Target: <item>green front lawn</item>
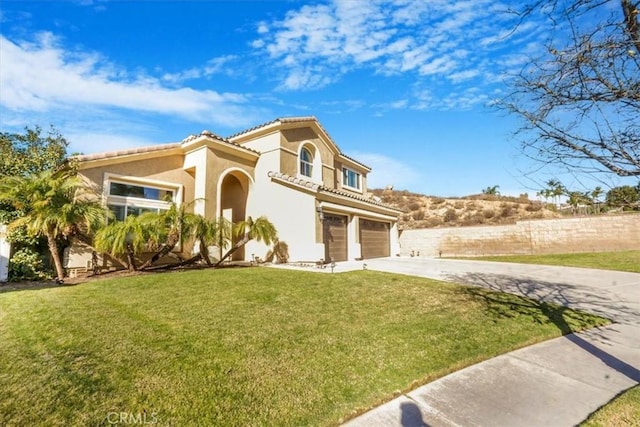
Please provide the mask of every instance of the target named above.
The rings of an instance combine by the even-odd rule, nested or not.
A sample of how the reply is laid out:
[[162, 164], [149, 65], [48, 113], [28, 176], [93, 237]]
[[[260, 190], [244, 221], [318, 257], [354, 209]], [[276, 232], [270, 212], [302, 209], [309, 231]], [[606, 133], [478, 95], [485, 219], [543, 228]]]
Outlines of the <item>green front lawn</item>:
[[468, 259], [507, 262], [535, 264], [566, 266], [603, 269], [624, 271], [640, 273], [640, 250], [630, 250], [632, 251], [608, 252], [581, 253], [536, 255], [491, 256], [476, 258], [466, 258]]
[[368, 271], [332, 274], [257, 268], [162, 273], [97, 281], [77, 286], [0, 293], [0, 425], [107, 425], [115, 420], [156, 422], [161, 425], [331, 425], [391, 398], [396, 394], [492, 356], [560, 335], [562, 330], [584, 328], [607, 323], [604, 319], [516, 297], [429, 280]]
[[636, 386], [623, 393], [608, 404], [597, 411], [580, 425], [582, 427], [623, 427], [640, 426], [640, 386]]

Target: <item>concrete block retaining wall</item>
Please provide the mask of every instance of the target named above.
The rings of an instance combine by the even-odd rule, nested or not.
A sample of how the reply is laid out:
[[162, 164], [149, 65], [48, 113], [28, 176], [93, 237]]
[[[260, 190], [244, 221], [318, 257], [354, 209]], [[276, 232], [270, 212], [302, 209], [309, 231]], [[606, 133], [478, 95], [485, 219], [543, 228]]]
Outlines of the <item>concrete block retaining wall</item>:
[[511, 225], [441, 228], [405, 230], [400, 234], [401, 256], [410, 256], [411, 252], [429, 257], [444, 256], [472, 256], [518, 254], [534, 254], [609, 251], [640, 249], [640, 214], [623, 214], [619, 215], [583, 217], [543, 220], [531, 220], [521, 221]]

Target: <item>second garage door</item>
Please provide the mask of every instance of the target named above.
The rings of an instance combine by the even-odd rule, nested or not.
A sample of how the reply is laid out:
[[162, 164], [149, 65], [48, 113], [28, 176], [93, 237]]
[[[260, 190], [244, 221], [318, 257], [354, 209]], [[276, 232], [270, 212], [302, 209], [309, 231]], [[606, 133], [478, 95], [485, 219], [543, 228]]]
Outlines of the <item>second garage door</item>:
[[366, 259], [390, 256], [390, 228], [389, 223], [384, 222], [360, 219], [360, 236], [361, 252], [362, 258]]

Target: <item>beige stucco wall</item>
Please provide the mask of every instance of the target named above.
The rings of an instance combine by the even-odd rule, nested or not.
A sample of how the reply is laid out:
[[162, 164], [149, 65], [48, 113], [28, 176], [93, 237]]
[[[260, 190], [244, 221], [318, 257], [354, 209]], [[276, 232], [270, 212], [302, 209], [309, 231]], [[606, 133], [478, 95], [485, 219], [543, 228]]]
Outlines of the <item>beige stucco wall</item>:
[[240, 170], [247, 174], [252, 179], [254, 179], [255, 167], [252, 161], [248, 160], [225, 153], [212, 150], [209, 150], [209, 156], [207, 160], [207, 172], [209, 179], [207, 186], [207, 202], [212, 208], [207, 209], [206, 217], [211, 218], [219, 216], [221, 212], [218, 205], [220, 201], [219, 189], [222, 183], [223, 176], [236, 170]]
[[88, 168], [80, 170], [80, 174], [96, 184], [98, 193], [102, 193], [102, 186], [106, 174], [115, 174], [124, 176], [137, 177], [183, 185], [183, 199], [187, 201], [193, 200], [194, 196], [194, 177], [187, 173], [183, 168], [184, 156], [179, 155], [170, 156], [139, 160]]
[[302, 145], [309, 144], [315, 151], [314, 156], [319, 156], [320, 161], [313, 165], [319, 171], [318, 181], [329, 188], [336, 188], [335, 174], [333, 173], [334, 157], [334, 151], [309, 127], [305, 128], [282, 130], [282, 157], [281, 172], [291, 176], [298, 176], [298, 155]]
[[[324, 245], [316, 241], [317, 215], [315, 211], [315, 195], [311, 193], [289, 188], [279, 183], [272, 181], [268, 175], [281, 160], [280, 153], [273, 152], [262, 155], [255, 169], [255, 180], [247, 202], [247, 215], [255, 218], [262, 215], [266, 216], [276, 227], [280, 239], [289, 245], [289, 252], [292, 256], [291, 261], [312, 261], [322, 258], [324, 251]], [[263, 259], [270, 248], [261, 243], [253, 241], [246, 245], [245, 257], [250, 258], [253, 253]]]
[[404, 230], [400, 235], [401, 255], [406, 256], [419, 251], [421, 256], [469, 256], [515, 254], [533, 254], [611, 251], [640, 249], [640, 214], [567, 218], [563, 219], [521, 221], [514, 225]]
[[294, 177], [298, 175], [298, 154], [287, 150], [281, 150], [280, 155], [280, 167], [279, 171], [288, 175]]

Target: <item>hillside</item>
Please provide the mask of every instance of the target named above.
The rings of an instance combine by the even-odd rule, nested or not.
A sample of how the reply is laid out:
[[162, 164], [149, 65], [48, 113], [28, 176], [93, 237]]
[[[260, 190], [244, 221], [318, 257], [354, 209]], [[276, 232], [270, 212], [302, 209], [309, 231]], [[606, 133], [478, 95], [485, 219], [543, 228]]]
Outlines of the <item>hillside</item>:
[[511, 224], [519, 220], [528, 219], [561, 217], [558, 213], [553, 210], [554, 206], [548, 206], [538, 201], [530, 200], [524, 195], [518, 198], [483, 194], [456, 198], [447, 198], [428, 196], [409, 192], [384, 189], [375, 189], [370, 191], [385, 203], [406, 212], [400, 216], [399, 225], [401, 229], [427, 228], [484, 225]]

